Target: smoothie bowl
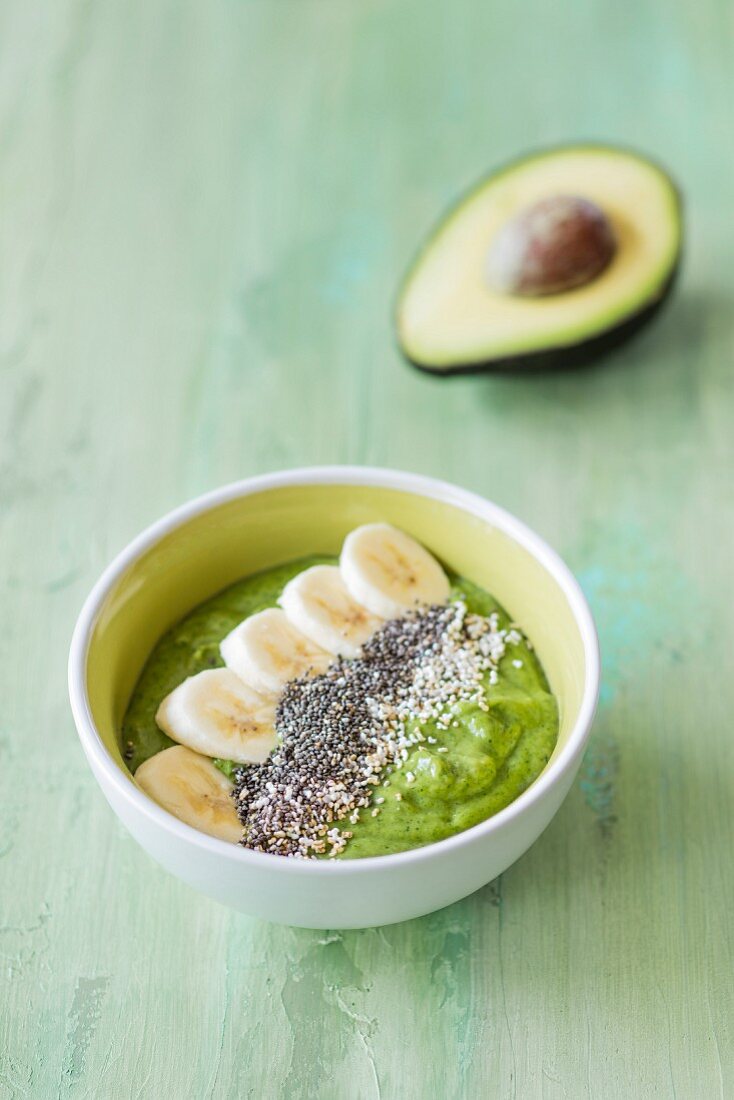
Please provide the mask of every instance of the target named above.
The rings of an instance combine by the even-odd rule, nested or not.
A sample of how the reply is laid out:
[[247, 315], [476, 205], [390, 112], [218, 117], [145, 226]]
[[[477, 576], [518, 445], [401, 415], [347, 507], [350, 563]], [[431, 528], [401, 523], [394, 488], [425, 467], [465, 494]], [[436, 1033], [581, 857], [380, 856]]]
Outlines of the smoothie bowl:
[[538, 537], [497, 506], [445, 483], [392, 471], [336, 467], [278, 473], [234, 484], [184, 506], [143, 533], [109, 567], [84, 605], [72, 642], [69, 673], [72, 707], [84, 751], [111, 806], [139, 842], [162, 866], [223, 903], [266, 919], [309, 927], [364, 927], [402, 920], [440, 908], [490, 881], [525, 851], [553, 817], [573, 780], [587, 739], [597, 696], [599, 669], [596, 635], [586, 601], [564, 564]]

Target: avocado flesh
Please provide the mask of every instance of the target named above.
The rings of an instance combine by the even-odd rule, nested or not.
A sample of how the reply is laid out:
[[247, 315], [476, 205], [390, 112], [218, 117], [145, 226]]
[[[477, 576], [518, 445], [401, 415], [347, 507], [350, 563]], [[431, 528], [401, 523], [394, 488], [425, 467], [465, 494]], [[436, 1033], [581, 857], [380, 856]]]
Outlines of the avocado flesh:
[[[547, 151], [524, 158], [493, 174], [467, 195], [444, 218], [417, 257], [400, 292], [397, 309], [397, 331], [401, 350], [414, 365], [434, 373], [453, 374], [486, 370], [570, 365], [583, 362], [617, 345], [639, 330], [660, 307], [673, 284], [680, 253], [682, 230], [680, 200], [674, 184], [658, 166], [633, 153], [604, 146], [575, 146]], [[491, 242], [501, 227], [522, 209], [554, 194], [578, 194], [599, 205], [611, 222], [619, 246], [611, 263], [597, 278], [583, 286], [547, 297], [530, 299], [494, 291], [486, 279], [486, 258]]]

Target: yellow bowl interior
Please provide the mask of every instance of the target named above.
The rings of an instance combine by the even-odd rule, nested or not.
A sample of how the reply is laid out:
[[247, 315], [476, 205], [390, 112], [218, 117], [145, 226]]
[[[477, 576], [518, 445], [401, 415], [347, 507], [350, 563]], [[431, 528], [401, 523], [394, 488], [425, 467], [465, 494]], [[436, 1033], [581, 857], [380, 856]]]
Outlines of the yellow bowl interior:
[[328, 484], [285, 487], [266, 490], [222, 504], [189, 520], [159, 541], [134, 562], [109, 591], [92, 631], [87, 662], [87, 688], [93, 719], [107, 747], [121, 768], [125, 769], [118, 742], [118, 732], [128, 700], [147, 657], [162, 634], [200, 602], [246, 575], [311, 553], [337, 553], [346, 534], [358, 524], [382, 520], [407, 530], [454, 570], [489, 590], [519, 623], [534, 644], [559, 702], [561, 719], [557, 753], [573, 727], [582, 699], [586, 663], [581, 635], [562, 588], [533, 555], [500, 530], [458, 507], [407, 492], [378, 487]]

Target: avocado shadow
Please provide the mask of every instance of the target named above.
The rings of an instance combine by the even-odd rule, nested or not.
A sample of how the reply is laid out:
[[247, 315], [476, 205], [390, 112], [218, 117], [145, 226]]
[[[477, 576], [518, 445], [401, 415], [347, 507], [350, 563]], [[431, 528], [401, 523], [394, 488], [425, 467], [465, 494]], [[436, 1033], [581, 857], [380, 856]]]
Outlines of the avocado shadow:
[[529, 398], [566, 403], [593, 401], [597, 393], [605, 402], [609, 395], [609, 382], [628, 381], [633, 378], [643, 380], [645, 387], [668, 388], [692, 368], [705, 331], [717, 328], [724, 343], [734, 326], [734, 299], [717, 292], [683, 292], [679, 289], [642, 331], [632, 339], [584, 363], [535, 369], [494, 370], [458, 378], [437, 378], [433, 380], [436, 387], [450, 382], [473, 386], [478, 401], [492, 409], [510, 412], [525, 405]]

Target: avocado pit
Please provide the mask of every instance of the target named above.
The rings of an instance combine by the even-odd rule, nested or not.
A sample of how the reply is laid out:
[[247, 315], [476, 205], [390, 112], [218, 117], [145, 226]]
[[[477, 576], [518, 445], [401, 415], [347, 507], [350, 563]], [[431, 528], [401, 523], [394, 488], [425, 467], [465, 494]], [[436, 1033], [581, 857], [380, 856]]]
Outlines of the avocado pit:
[[493, 240], [487, 255], [486, 275], [490, 286], [501, 293], [524, 297], [538, 297], [558, 294], [587, 284], [599, 276], [610, 263], [617, 248], [616, 238], [608, 217], [596, 204], [582, 197], [570, 195], [555, 195], [542, 200], [522, 210], [502, 227]]

